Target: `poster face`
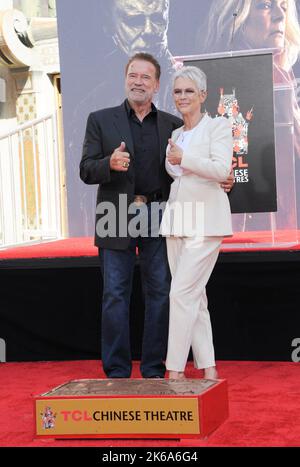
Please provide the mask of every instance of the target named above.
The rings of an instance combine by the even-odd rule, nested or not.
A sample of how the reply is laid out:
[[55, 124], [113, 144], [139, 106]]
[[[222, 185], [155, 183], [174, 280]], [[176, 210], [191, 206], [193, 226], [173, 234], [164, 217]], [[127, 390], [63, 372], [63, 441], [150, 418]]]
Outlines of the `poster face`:
[[273, 212], [277, 210], [276, 193], [274, 122], [272, 75], [272, 54], [263, 54], [261, 55], [240, 55], [232, 57], [205, 59], [183, 59], [185, 66], [197, 66], [206, 74], [208, 86], [207, 92], [208, 96], [204, 104], [204, 110], [215, 119], [222, 116], [230, 120], [233, 132], [233, 170], [235, 178], [235, 186], [230, 195], [231, 213]]
[[[80, 0], [57, 0], [57, 9], [62, 85], [69, 222], [70, 236], [93, 235], [96, 192], [96, 186], [85, 186], [79, 178], [79, 165], [86, 122], [89, 113], [97, 109], [119, 105], [124, 99], [124, 69], [129, 56], [143, 50], [154, 54], [162, 65], [161, 87], [154, 103], [161, 109], [174, 112], [171, 91], [171, 77], [176, 67], [176, 57], [239, 51], [244, 55], [262, 49], [273, 53], [275, 141], [277, 196], [277, 210], [273, 195], [267, 198], [268, 210], [275, 212], [272, 216], [267, 212], [247, 212], [233, 215], [234, 231], [248, 230], [293, 229], [297, 227], [297, 212], [300, 221], [300, 118], [298, 84], [300, 77], [299, 53], [300, 47], [300, 29], [297, 14], [299, 0], [184, 0], [89, 0], [89, 8]], [[262, 114], [258, 113], [259, 101], [253, 109], [253, 117], [249, 125], [249, 139], [251, 133], [251, 146], [261, 133], [256, 130]], [[269, 179], [274, 169], [267, 163], [267, 176], [265, 166], [261, 166], [261, 177], [266, 177], [269, 193], [274, 192], [275, 186]], [[237, 194], [231, 194], [232, 204], [237, 209], [235, 197], [243, 200], [242, 183], [237, 183]], [[255, 95], [241, 104], [243, 114], [252, 108], [251, 100], [259, 98]], [[246, 201], [252, 204], [251, 195], [259, 190], [250, 183]], [[261, 128], [270, 131], [271, 117], [269, 112]], [[269, 146], [266, 155], [260, 158], [261, 165], [271, 159]], [[253, 72], [253, 79], [262, 73], [261, 67]], [[266, 92], [271, 92], [272, 86], [271, 82]], [[237, 93], [243, 83], [236, 85]], [[256, 158], [255, 169], [260, 164]], [[246, 94], [243, 90], [243, 101]]]

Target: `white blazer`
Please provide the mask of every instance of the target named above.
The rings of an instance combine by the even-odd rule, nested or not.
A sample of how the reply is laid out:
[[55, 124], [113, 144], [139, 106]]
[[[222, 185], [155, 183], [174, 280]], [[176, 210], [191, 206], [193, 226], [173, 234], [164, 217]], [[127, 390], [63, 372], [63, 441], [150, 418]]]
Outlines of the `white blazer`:
[[[167, 236], [173, 235], [178, 236], [225, 236], [232, 235], [231, 213], [228, 196], [220, 186], [220, 182], [225, 181], [230, 174], [232, 162], [232, 150], [233, 146], [232, 131], [229, 120], [223, 117], [212, 118], [206, 114], [195, 128], [187, 147], [183, 152], [183, 156], [180, 166], [182, 170], [177, 166], [173, 166], [166, 160], [166, 170], [174, 180], [172, 184], [169, 197], [163, 217], [160, 231], [162, 235]], [[175, 143], [182, 135], [183, 127], [174, 130], [171, 138]]]

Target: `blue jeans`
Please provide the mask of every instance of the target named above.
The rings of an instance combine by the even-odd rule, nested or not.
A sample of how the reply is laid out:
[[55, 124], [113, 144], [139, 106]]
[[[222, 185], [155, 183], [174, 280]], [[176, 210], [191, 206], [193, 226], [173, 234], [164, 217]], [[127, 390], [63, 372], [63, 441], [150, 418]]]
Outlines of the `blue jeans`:
[[103, 283], [102, 316], [102, 360], [104, 371], [108, 377], [121, 378], [127, 378], [131, 376], [132, 365], [130, 347], [129, 318], [129, 309], [136, 255], [136, 247], [138, 247], [143, 290], [145, 298], [145, 314], [141, 361], [141, 372], [143, 377], [164, 376], [165, 372], [164, 362], [166, 355], [168, 332], [170, 278], [170, 273], [168, 264], [165, 239], [161, 237], [154, 238], [148, 237], [131, 238], [129, 247], [125, 250], [100, 249], [99, 252]]

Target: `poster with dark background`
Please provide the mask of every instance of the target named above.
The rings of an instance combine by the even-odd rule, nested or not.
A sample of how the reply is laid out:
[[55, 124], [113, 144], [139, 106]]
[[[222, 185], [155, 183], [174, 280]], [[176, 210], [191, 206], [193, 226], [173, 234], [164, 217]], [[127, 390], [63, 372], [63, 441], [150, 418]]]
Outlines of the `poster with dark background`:
[[208, 96], [204, 106], [205, 110], [213, 117], [224, 116], [230, 119], [232, 123], [234, 136], [233, 168], [236, 184], [230, 195], [231, 212], [236, 213], [272, 212], [277, 211], [276, 192], [274, 124], [273, 91], [271, 84], [272, 80], [272, 54], [263, 54], [261, 55], [241, 55], [233, 57], [194, 60], [184, 59], [184, 65], [198, 66], [206, 73], [208, 86], [207, 90]]

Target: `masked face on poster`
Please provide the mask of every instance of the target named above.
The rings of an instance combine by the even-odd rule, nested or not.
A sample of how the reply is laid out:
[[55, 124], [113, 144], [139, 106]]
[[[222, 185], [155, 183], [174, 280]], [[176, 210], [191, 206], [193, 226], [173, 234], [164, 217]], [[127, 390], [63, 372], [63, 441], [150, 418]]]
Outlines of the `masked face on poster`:
[[112, 0], [112, 17], [114, 33], [113, 36], [115, 42], [120, 49], [129, 56], [142, 51], [146, 52], [150, 52], [158, 57], [162, 55], [167, 46], [167, 34], [168, 24], [169, 4], [169, 0], [155, 0], [151, 1], [143, 0]]

